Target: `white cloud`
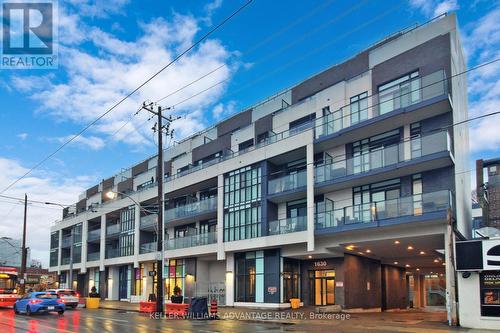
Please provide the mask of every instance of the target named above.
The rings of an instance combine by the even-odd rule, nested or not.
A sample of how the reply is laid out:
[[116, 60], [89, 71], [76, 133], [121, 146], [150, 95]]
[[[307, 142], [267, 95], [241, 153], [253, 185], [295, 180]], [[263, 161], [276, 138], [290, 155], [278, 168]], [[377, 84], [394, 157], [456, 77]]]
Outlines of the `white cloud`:
[[[77, 201], [79, 193], [89, 186], [95, 179], [85, 176], [70, 179], [54, 174], [48, 174], [44, 172], [38, 171], [20, 181], [17, 186], [11, 189], [7, 195], [22, 198], [27, 193], [28, 199], [69, 204]], [[41, 207], [37, 204], [28, 205], [27, 225], [27, 245], [31, 250], [31, 258], [42, 260], [44, 267], [48, 266], [49, 253], [50, 225], [62, 216], [62, 210], [56, 206], [47, 206]], [[10, 204], [3, 201], [15, 201], [2, 199], [0, 203], [0, 215], [2, 219], [0, 225], [0, 235], [20, 239], [22, 236], [23, 206]], [[4, 188], [28, 170], [17, 161], [0, 157], [0, 188]]]
[[233, 100], [226, 104], [226, 105], [222, 103], [219, 103], [214, 107], [212, 111], [212, 115], [214, 119], [219, 120], [232, 114], [237, 111], [236, 110], [236, 103]]
[[[172, 14], [169, 19], [153, 18], [147, 22], [138, 23], [142, 32], [135, 40], [123, 40], [108, 32], [86, 25], [76, 16], [64, 14], [60, 20], [69, 31], [76, 31], [76, 38], [61, 36], [59, 49], [60, 55], [59, 61], [61, 68], [65, 73], [65, 78], [57, 77], [16, 76], [11, 78], [11, 86], [30, 94], [39, 106], [37, 111], [50, 115], [59, 121], [69, 121], [79, 124], [86, 124], [94, 119], [170, 61], [182, 50], [193, 43], [199, 28], [200, 21], [189, 15]], [[163, 101], [163, 105], [171, 105], [183, 100], [216, 83], [228, 79], [235, 67], [229, 64], [232, 53], [218, 40], [208, 39], [150, 82], [142, 89], [92, 127], [92, 141], [84, 140], [92, 149], [97, 149], [106, 142], [101, 139], [114, 134], [129, 118], [145, 100], [156, 100], [176, 90], [213, 69], [226, 65], [209, 76], [177, 94]], [[209, 119], [203, 116], [203, 111], [217, 101], [225, 90], [225, 85], [221, 84], [215, 88], [180, 105], [174, 112], [186, 115], [183, 119], [174, 123], [178, 139], [208, 126]], [[140, 126], [149, 117], [144, 113], [140, 113], [110, 140], [125, 142], [132, 145], [151, 145], [150, 126]], [[98, 54], [91, 53], [80, 44], [85, 42], [86, 47], [90, 42], [98, 50]]]
[[[102, 149], [105, 145], [105, 141], [102, 139], [98, 137], [94, 136], [85, 136], [81, 135], [77, 137], [71, 142], [71, 143], [82, 147], [91, 149], [92, 150], [97, 150]], [[68, 135], [68, 136], [53, 138], [53, 140], [63, 143], [69, 140], [75, 136], [73, 135]]]
[[19, 139], [23, 141], [27, 139], [28, 137], [28, 133], [19, 133], [17, 136]]
[[422, 11], [427, 17], [432, 18], [440, 15], [447, 12], [453, 11], [459, 9], [459, 6], [457, 0], [409, 0], [410, 5], [414, 8]]

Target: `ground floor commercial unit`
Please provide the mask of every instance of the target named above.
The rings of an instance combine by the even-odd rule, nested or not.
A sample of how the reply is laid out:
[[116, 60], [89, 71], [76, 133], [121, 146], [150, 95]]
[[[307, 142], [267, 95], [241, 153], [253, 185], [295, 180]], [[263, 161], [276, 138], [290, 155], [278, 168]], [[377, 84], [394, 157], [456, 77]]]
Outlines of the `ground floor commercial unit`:
[[[164, 274], [166, 297], [172, 296], [175, 285], [180, 287], [185, 298], [204, 296], [210, 300], [215, 299], [220, 305], [265, 308], [285, 308], [290, 306], [290, 299], [298, 297], [303, 305], [322, 306], [337, 306], [342, 309], [378, 311], [430, 306], [445, 306], [446, 287], [443, 249], [445, 240], [441, 225], [428, 220], [425, 225], [397, 226], [373, 231], [371, 236], [359, 241], [355, 233], [334, 237], [327, 235], [316, 238], [316, 251], [308, 252], [304, 241], [287, 245], [261, 247], [258, 241], [254, 240], [255, 246], [242, 251], [226, 252], [223, 259], [217, 257], [215, 244], [177, 250], [178, 257], [173, 256], [173, 251], [166, 251]], [[101, 266], [97, 264], [87, 266], [85, 273], [76, 268], [73, 275], [73, 287], [86, 296], [94, 285], [103, 299], [129, 301], [136, 302], [149, 299], [156, 293], [157, 269], [154, 254], [150, 252], [148, 260], [134, 262], [123, 256], [120, 263]], [[68, 271], [60, 271], [60, 286], [68, 286], [69, 276]], [[400, 232], [405, 229], [412, 232], [415, 236], [406, 237]], [[297, 232], [294, 237], [304, 236]]]

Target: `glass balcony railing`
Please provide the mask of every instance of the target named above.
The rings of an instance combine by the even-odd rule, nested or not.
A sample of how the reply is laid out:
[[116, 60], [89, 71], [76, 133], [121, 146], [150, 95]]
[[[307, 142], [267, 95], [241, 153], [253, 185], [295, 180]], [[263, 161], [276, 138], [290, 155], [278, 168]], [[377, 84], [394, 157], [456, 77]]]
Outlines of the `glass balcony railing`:
[[373, 102], [373, 106], [363, 105], [360, 110], [359, 104], [353, 104], [347, 105], [323, 117], [316, 120], [315, 129], [315, 137], [319, 138], [323, 136], [332, 134], [356, 124], [374, 117], [430, 99], [447, 93], [447, 82], [444, 70], [440, 70], [426, 76], [418, 77], [402, 82], [386, 91], [370, 96]]
[[355, 157], [315, 167], [315, 183], [319, 183], [347, 176], [365, 173], [376, 169], [394, 165], [401, 162], [417, 159], [424, 156], [439, 152], [449, 151], [451, 146], [448, 131], [442, 131], [433, 134], [427, 135], [402, 142], [391, 146], [383, 147]]
[[269, 222], [269, 226], [268, 235], [274, 235], [291, 233], [306, 230], [307, 226], [307, 219], [305, 215], [296, 217], [278, 220]]
[[157, 251], [157, 242], [148, 242], [150, 243], [146, 243], [140, 244], [140, 254], [155, 252]]
[[213, 197], [208, 199], [202, 200], [185, 205], [170, 209], [165, 211], [165, 218], [166, 222], [178, 219], [194, 216], [213, 211], [217, 210], [217, 197]]
[[304, 170], [299, 172], [270, 180], [268, 182], [268, 194], [274, 194], [295, 189], [306, 186], [307, 180], [306, 170]]
[[62, 265], [66, 265], [70, 264], [70, 258], [68, 257], [64, 258], [61, 258], [61, 263]]
[[120, 249], [118, 248], [107, 248], [106, 251], [106, 259], [115, 258], [120, 256]]
[[433, 212], [442, 211], [452, 207], [453, 203], [452, 193], [448, 190], [431, 192], [393, 199], [345, 207], [316, 214], [316, 229], [330, 228], [334, 228], [351, 225], [366, 224], [373, 223], [377, 221], [408, 216], [419, 216]]
[[106, 236], [115, 235], [120, 233], [120, 225], [118, 224], [113, 224], [115, 225], [108, 226], [106, 229]]
[[62, 242], [62, 246], [63, 248], [70, 247], [72, 243], [71, 238], [71, 236], [65, 236], [64, 238], [63, 236]]
[[154, 226], [156, 226], [158, 218], [157, 219], [157, 214], [149, 214], [151, 215], [142, 216], [140, 219], [140, 227], [144, 228]]
[[97, 230], [92, 230], [88, 231], [88, 241], [92, 241], [100, 239], [100, 235], [101, 235], [100, 229], [95, 229]]
[[177, 249], [192, 247], [204, 245], [213, 244], [217, 242], [217, 232], [209, 232], [206, 233], [191, 235], [166, 240], [166, 249], [170, 250]]
[[100, 260], [100, 252], [92, 252], [87, 254], [87, 261], [95, 261]]

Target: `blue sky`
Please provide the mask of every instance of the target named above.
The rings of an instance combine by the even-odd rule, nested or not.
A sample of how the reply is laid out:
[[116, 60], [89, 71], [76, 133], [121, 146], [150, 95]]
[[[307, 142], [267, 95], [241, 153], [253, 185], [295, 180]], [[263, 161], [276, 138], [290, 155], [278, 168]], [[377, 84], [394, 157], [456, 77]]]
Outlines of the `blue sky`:
[[[175, 111], [187, 116], [176, 124], [179, 138], [201, 129], [301, 80], [349, 57], [389, 34], [417, 23], [422, 23], [444, 11], [453, 10], [457, 12], [469, 67], [500, 57], [500, 1], [413, 0], [385, 1], [380, 0], [352, 1], [271, 1], [255, 0], [247, 8], [174, 66], [163, 73], [133, 97], [87, 132], [75, 143], [65, 148], [26, 179], [4, 194], [20, 197], [25, 191], [34, 199], [71, 203], [75, 202], [80, 191], [126, 167], [154, 154], [156, 148], [146, 115], [131, 116], [145, 99], [155, 101], [214, 68], [221, 69], [187, 89], [162, 101], [163, 106], [172, 105], [224, 79], [223, 84], [177, 107]], [[4, 187], [59, 146], [65, 139], [74, 134], [208, 30], [238, 7], [244, 1], [137, 1], [117, 0], [105, 1], [72, 0], [59, 2], [59, 68], [52, 70], [0, 70], [0, 171], [0, 188]], [[469, 75], [469, 104], [471, 116], [497, 111], [499, 99], [499, 65], [495, 64]], [[471, 123], [471, 160], [499, 156], [500, 132], [496, 128], [499, 117]], [[18, 237], [22, 206], [0, 201], [0, 236]], [[57, 209], [38, 208], [34, 204], [30, 209], [30, 222], [43, 229], [61, 214]], [[47, 262], [48, 233], [42, 237], [28, 236], [33, 248], [32, 255]]]

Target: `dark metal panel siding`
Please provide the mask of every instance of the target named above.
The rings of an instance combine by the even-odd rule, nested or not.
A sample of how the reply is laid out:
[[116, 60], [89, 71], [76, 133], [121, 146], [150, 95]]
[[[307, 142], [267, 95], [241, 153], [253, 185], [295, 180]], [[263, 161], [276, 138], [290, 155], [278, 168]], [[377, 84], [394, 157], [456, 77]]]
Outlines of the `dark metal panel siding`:
[[[265, 250], [264, 253], [264, 303], [280, 303], [280, 249], [274, 249], [272, 250]], [[272, 293], [269, 292], [269, 287], [276, 287], [276, 292]]]
[[77, 213], [83, 211], [87, 210], [86, 209], [86, 204], [87, 200], [85, 199], [83, 199], [79, 201], [76, 204], [76, 209]]
[[450, 38], [449, 33], [434, 38], [428, 41], [377, 65], [372, 68], [372, 86], [375, 93], [378, 86], [391, 81], [411, 72], [418, 69], [421, 77], [432, 73], [443, 68], [446, 72], [446, 77], [450, 76], [451, 57], [450, 42]]
[[333, 85], [345, 80], [348, 80], [369, 70], [369, 61], [368, 52], [364, 51], [348, 61], [332, 67], [322, 72], [292, 88], [292, 104], [296, 103], [301, 100]]
[[252, 110], [250, 109], [243, 112], [239, 113], [228, 119], [222, 122], [217, 125], [217, 133], [218, 137], [224, 136], [224, 135], [233, 131], [236, 129], [245, 127], [251, 124], [252, 120]]
[[133, 190], [133, 178], [129, 178], [117, 184], [117, 191], [120, 192], [125, 192]]
[[197, 147], [192, 150], [192, 161], [194, 162], [211, 155], [219, 151], [222, 151], [226, 149], [231, 147], [231, 134], [226, 135], [218, 138], [201, 146]]
[[272, 130], [272, 124], [273, 114], [269, 114], [255, 121], [255, 138], [260, 134], [268, 132]]
[[88, 189], [87, 189], [86, 193], [86, 197], [88, 198], [98, 193], [99, 186], [97, 185], [96, 185], [92, 187]]
[[102, 186], [103, 190], [112, 188], [114, 185], [114, 177], [112, 177], [102, 181]]
[[344, 270], [345, 278], [344, 282], [345, 290], [345, 308], [377, 308], [381, 307], [381, 267], [380, 262], [370, 259], [346, 254], [344, 258]]
[[455, 187], [454, 182], [453, 167], [446, 167], [444, 168], [437, 169], [422, 173], [422, 185], [423, 193], [433, 192], [437, 191], [446, 190], [454, 190]]
[[146, 160], [137, 165], [133, 167], [132, 168], [132, 175], [133, 177], [148, 170], [148, 161]]

